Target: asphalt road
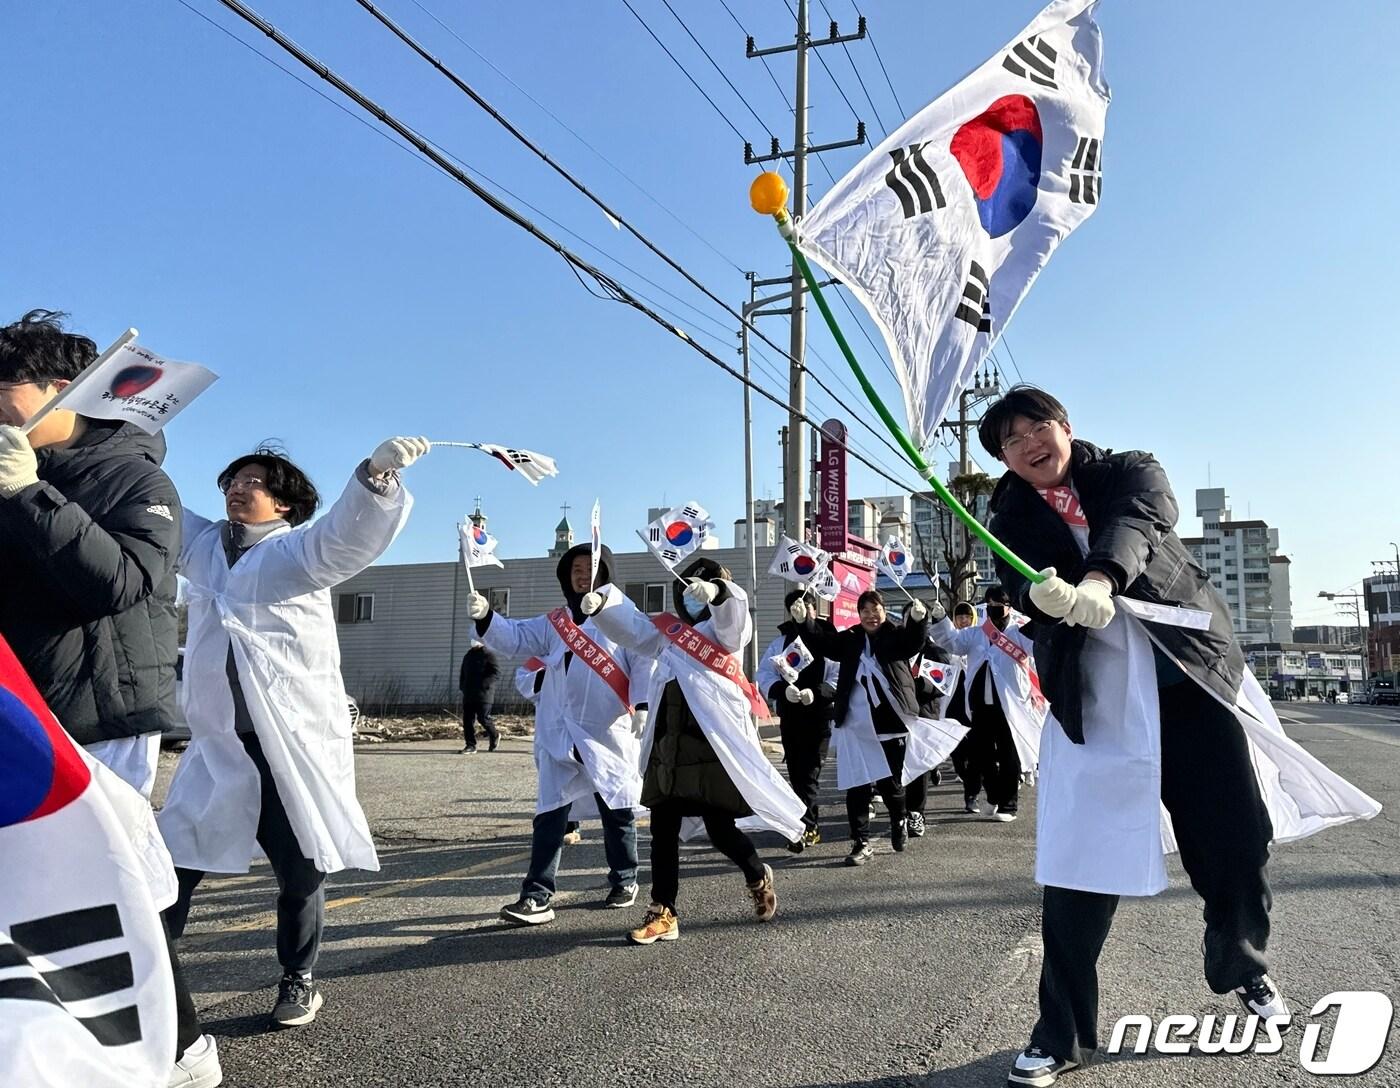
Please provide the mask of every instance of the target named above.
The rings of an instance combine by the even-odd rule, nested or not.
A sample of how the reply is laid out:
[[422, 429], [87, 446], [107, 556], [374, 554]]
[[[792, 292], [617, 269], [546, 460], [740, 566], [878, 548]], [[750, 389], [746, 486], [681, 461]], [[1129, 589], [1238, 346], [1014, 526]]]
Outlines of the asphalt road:
[[[762, 851], [776, 871], [780, 913], [772, 925], [751, 922], [741, 876], [706, 844], [684, 849], [678, 942], [635, 949], [621, 938], [642, 912], [604, 909], [605, 869], [596, 819], [584, 824], [585, 843], [565, 850], [556, 923], [527, 931], [502, 926], [495, 912], [516, 895], [527, 857], [534, 780], [527, 741], [510, 740], [497, 753], [463, 756], [445, 742], [367, 747], [357, 752], [361, 795], [382, 848], [383, 871], [333, 877], [326, 943], [318, 970], [327, 1006], [308, 1028], [271, 1033], [266, 1026], [278, 975], [271, 924], [275, 887], [264, 864], [245, 877], [210, 879], [201, 888], [182, 949], [208, 1030], [219, 1038], [228, 1086], [608, 1086], [997, 1086], [1035, 1021], [1039, 953], [1039, 892], [1033, 881], [1034, 797], [1024, 796], [1020, 821], [1005, 826], [964, 816], [956, 782], [932, 791], [929, 835], [895, 856], [884, 839], [866, 868], [846, 869], [844, 811], [831, 781], [822, 819], [828, 842], [797, 857], [768, 840]], [[1387, 806], [1377, 820], [1338, 828], [1275, 851], [1272, 971], [1300, 1015], [1333, 991], [1373, 990], [1400, 997], [1396, 768], [1400, 766], [1400, 713], [1393, 709], [1289, 703], [1278, 707], [1295, 739]], [[1175, 863], [1171, 889], [1152, 900], [1124, 900], [1101, 962], [1103, 1031], [1121, 1015], [1226, 1014], [1238, 1006], [1209, 992], [1200, 975], [1201, 907]], [[1167, 1085], [1276, 1086], [1318, 1083], [1299, 1063], [1300, 1030], [1274, 1055], [1114, 1058], [1061, 1080], [1072, 1088]], [[1393, 1028], [1386, 1054], [1369, 1074], [1329, 1080], [1346, 1085], [1400, 1085], [1400, 1051]]]

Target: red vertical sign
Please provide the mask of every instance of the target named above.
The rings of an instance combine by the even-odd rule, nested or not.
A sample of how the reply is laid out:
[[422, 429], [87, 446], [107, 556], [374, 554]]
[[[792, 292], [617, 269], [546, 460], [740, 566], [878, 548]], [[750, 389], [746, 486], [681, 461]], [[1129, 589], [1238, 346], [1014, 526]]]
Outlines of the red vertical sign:
[[846, 427], [839, 420], [831, 419], [824, 422], [821, 426], [819, 500], [817, 521], [820, 548], [837, 556], [846, 550], [848, 521], [847, 504]]

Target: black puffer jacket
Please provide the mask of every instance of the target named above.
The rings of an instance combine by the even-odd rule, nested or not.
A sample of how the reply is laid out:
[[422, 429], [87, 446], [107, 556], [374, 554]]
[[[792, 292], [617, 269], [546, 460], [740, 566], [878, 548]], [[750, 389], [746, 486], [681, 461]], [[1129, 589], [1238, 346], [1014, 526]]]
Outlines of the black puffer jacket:
[[[1151, 454], [1139, 451], [1113, 453], [1076, 439], [1072, 444], [1070, 480], [1078, 494], [1089, 528], [1089, 553], [1082, 557], [1069, 528], [1031, 486], [1011, 472], [1003, 476], [992, 496], [990, 530], [1035, 570], [1054, 566], [1059, 576], [1076, 585], [1089, 570], [1101, 571], [1112, 579], [1116, 594], [1143, 601], [1209, 611], [1211, 626], [1204, 631], [1150, 623], [1150, 631], [1175, 661], [1228, 704], [1233, 704], [1241, 682], [1244, 662], [1227, 607], [1173, 529], [1180, 512], [1164, 471]], [[1030, 582], [998, 558], [998, 575], [1016, 607], [1032, 618], [1037, 669], [1052, 710], [1071, 740], [1083, 744], [1082, 710], [1084, 678], [1079, 659], [1086, 635], [1085, 628], [1068, 626], [1036, 609], [1029, 596]]]
[[166, 449], [162, 435], [148, 435], [129, 423], [90, 420], [77, 445], [37, 451], [39, 482], [0, 502], [0, 629], [61, 723], [80, 745], [154, 732], [168, 728], [173, 718], [177, 640], [175, 566], [180, 552], [182, 512], [175, 486], [160, 468]]
[[862, 656], [868, 639], [875, 659], [884, 677], [886, 690], [905, 716], [918, 716], [919, 705], [909, 661], [925, 646], [928, 627], [927, 619], [896, 625], [887, 620], [870, 635], [858, 624], [840, 632], [815, 617], [810, 617], [802, 626], [802, 638], [812, 651], [838, 662], [839, 669], [835, 705], [835, 724], [839, 727], [844, 724]]

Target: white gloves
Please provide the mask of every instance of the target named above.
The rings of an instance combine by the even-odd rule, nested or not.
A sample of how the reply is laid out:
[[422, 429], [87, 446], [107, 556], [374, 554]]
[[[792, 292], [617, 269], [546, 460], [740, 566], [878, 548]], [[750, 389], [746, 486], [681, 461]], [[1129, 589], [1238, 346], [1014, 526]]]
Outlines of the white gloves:
[[804, 623], [807, 619], [810, 611], [804, 600], [798, 598], [789, 609], [789, 614], [794, 621], [798, 623]]
[[27, 437], [18, 427], [0, 424], [0, 497], [8, 498], [38, 481], [36, 455]]
[[804, 706], [809, 706], [813, 704], [815, 697], [813, 692], [809, 689], [799, 688], [795, 685], [789, 684], [786, 688], [784, 694], [787, 701], [795, 704], [799, 703]]
[[1030, 600], [1043, 614], [1056, 618], [1063, 618], [1069, 615], [1077, 595], [1075, 588], [1057, 575], [1055, 567], [1048, 567], [1039, 573], [1045, 576], [1045, 580], [1031, 585], [1029, 591]]
[[911, 602], [907, 610], [907, 615], [909, 619], [915, 622], [922, 622], [929, 614], [929, 610], [922, 602], [916, 599]]
[[637, 739], [641, 738], [644, 732], [648, 718], [648, 711], [645, 707], [633, 710], [631, 717], [631, 730], [633, 734]]
[[1084, 579], [1077, 588], [1074, 604], [1069, 613], [1065, 618], [1065, 622], [1095, 629], [1105, 628], [1114, 617], [1116, 609], [1112, 599], [1112, 589], [1109, 584], [1098, 579]]
[[375, 450], [369, 460], [369, 474], [380, 477], [392, 471], [399, 471], [409, 466], [430, 451], [430, 442], [424, 437], [395, 437], [384, 441]]
[[469, 617], [473, 620], [479, 620], [485, 618], [490, 611], [489, 600], [483, 595], [473, 591], [469, 596], [467, 602], [467, 609]]
[[696, 577], [689, 582], [683, 594], [687, 601], [694, 606], [697, 612], [712, 603], [719, 594], [719, 588], [712, 583]]
[[926, 606], [927, 614], [930, 622], [936, 623], [942, 621], [946, 616], [946, 609], [939, 599], [935, 599], [932, 603]]
[[580, 602], [580, 611], [586, 616], [591, 616], [602, 608], [604, 601], [602, 595], [594, 591], [591, 591], [583, 595]]

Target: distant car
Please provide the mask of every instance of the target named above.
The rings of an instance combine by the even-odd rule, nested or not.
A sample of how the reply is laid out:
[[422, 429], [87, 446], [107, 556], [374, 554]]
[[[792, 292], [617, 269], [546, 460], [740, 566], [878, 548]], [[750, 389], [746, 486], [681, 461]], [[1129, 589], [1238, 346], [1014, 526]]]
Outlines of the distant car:
[[1400, 693], [1391, 685], [1376, 685], [1370, 690], [1368, 701], [1374, 705], [1400, 705]]
[[[175, 702], [172, 725], [162, 732], [162, 742], [178, 742], [191, 740], [191, 732], [183, 710], [183, 666], [185, 649], [181, 647], [177, 654]], [[352, 733], [356, 730], [361, 715], [361, 711], [355, 699], [347, 694], [347, 703]]]
[[1340, 691], [1336, 693], [1335, 702], [1339, 704], [1348, 704], [1351, 700], [1348, 692]]

